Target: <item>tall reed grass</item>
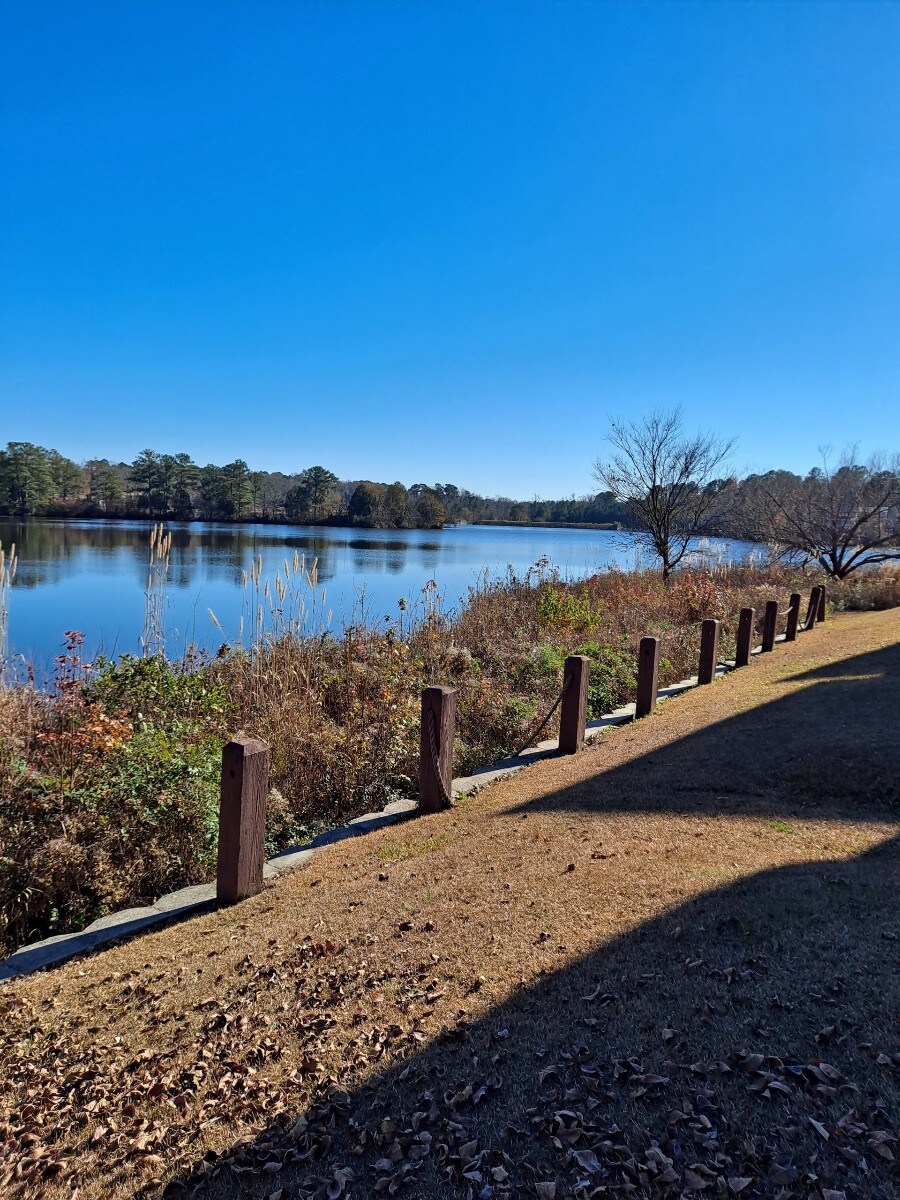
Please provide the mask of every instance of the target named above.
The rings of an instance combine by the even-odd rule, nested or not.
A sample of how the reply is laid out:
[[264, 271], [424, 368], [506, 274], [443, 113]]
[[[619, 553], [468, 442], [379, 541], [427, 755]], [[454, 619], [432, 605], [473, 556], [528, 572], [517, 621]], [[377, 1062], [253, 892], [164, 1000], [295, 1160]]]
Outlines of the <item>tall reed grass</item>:
[[7, 552], [0, 541], [0, 684], [5, 679], [9, 652], [9, 609], [11, 588], [17, 572], [17, 562], [16, 547], [13, 543]]
[[147, 586], [145, 592], [145, 613], [144, 628], [141, 644], [144, 657], [166, 654], [167, 618], [169, 604], [168, 587], [172, 534], [161, 524], [153, 524], [150, 538]]

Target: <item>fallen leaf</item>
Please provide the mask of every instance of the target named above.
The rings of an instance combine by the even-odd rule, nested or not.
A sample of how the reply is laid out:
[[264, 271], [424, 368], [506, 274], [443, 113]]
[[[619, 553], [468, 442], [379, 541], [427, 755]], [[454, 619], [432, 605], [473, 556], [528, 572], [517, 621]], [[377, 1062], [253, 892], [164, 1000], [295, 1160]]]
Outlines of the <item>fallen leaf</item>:
[[820, 1122], [810, 1117], [809, 1120], [811, 1124], [816, 1130], [826, 1141], [830, 1140], [830, 1136], [824, 1125]]

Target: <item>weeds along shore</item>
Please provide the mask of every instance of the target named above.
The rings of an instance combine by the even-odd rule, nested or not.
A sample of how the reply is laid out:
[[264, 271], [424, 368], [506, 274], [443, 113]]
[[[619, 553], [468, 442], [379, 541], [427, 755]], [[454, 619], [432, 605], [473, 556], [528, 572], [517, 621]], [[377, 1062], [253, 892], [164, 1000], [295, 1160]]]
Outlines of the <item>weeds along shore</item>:
[[[0, 944], [6, 951], [44, 936], [79, 929], [105, 913], [154, 899], [167, 891], [211, 878], [215, 869], [219, 777], [222, 743], [239, 731], [259, 737], [272, 747], [267, 843], [271, 853], [399, 797], [416, 795], [420, 690], [438, 682], [459, 689], [455, 771], [466, 774], [518, 749], [558, 694], [565, 655], [583, 653], [592, 660], [588, 718], [595, 718], [633, 698], [638, 640], [647, 633], [662, 638], [661, 687], [696, 672], [701, 620], [722, 620], [721, 656], [732, 656], [740, 607], [776, 600], [785, 608], [791, 591], [804, 591], [822, 576], [782, 567], [728, 566], [678, 571], [665, 585], [656, 572], [610, 570], [580, 582], [565, 582], [546, 561], [523, 574], [481, 579], [458, 609], [446, 608], [434, 583], [378, 623], [361, 611], [341, 629], [330, 629], [314, 564], [295, 557], [272, 579], [263, 579], [258, 560], [246, 574], [240, 640], [211, 657], [191, 648], [174, 657], [166, 648], [167, 543], [161, 530], [151, 548], [142, 655], [85, 662], [82, 633], [69, 630], [48, 687], [40, 688], [9, 661], [0, 691]], [[900, 569], [861, 570], [845, 582], [827, 581], [829, 605], [836, 610], [886, 608], [900, 604]]]

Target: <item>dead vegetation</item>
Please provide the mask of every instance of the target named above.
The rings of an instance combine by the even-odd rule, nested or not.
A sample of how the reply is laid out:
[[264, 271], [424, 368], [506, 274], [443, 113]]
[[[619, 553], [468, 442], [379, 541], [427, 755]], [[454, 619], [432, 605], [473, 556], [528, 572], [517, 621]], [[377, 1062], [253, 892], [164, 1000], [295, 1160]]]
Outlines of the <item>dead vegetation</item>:
[[727, 679], [665, 705], [649, 720], [614, 731], [577, 759], [547, 760], [447, 812], [324, 850], [309, 866], [253, 900], [4, 988], [0, 1078], [2, 1185], [11, 1197], [119, 1197], [144, 1195], [337, 1199], [384, 1194], [414, 1197], [760, 1197], [887, 1200], [898, 1193], [900, 951], [896, 715], [900, 701], [900, 615], [895, 611], [839, 618]]

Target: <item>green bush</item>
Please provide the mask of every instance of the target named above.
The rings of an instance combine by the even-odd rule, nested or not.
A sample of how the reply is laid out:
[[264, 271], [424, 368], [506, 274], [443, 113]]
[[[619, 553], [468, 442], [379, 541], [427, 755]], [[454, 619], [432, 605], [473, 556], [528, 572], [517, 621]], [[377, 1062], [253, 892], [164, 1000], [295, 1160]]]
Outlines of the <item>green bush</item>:
[[109, 712], [133, 721], [151, 721], [158, 724], [174, 719], [180, 722], [199, 722], [218, 721], [227, 714], [228, 706], [225, 688], [213, 682], [208, 672], [194, 669], [189, 665], [171, 663], [160, 655], [146, 658], [125, 655], [117, 661], [100, 659], [86, 691], [86, 699], [102, 704]]
[[550, 643], [542, 643], [532, 650], [526, 661], [523, 671], [523, 679], [532, 680], [549, 686], [558, 685], [562, 675], [566, 653], [565, 649]]
[[588, 693], [588, 718], [594, 720], [625, 703], [632, 695], [636, 687], [636, 667], [633, 649], [624, 640], [618, 643], [609, 642], [605, 643], [589, 642], [579, 647], [575, 653], [589, 657], [591, 663]]
[[171, 889], [210, 877], [216, 860], [219, 776], [226, 704], [224, 692], [203, 673], [186, 671], [159, 658], [125, 659], [102, 663], [81, 690], [68, 690], [43, 713], [46, 727], [38, 734], [31, 763], [16, 762], [14, 776], [8, 769], [0, 793], [0, 823], [13, 853], [0, 856], [0, 908], [4, 912], [5, 939], [13, 944], [35, 937], [80, 928], [110, 910], [153, 900]]
[[546, 583], [541, 586], [537, 609], [538, 618], [551, 629], [562, 630], [580, 629], [592, 626], [597, 615], [586, 585], [573, 587], [558, 583]]

